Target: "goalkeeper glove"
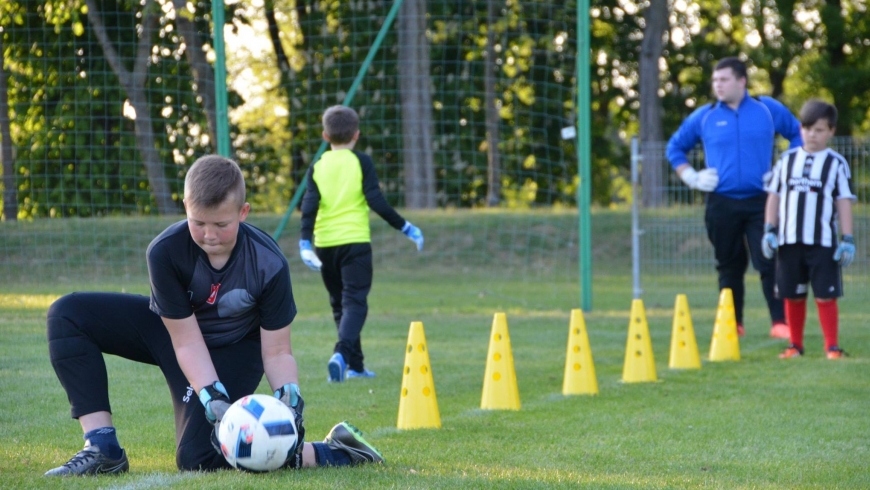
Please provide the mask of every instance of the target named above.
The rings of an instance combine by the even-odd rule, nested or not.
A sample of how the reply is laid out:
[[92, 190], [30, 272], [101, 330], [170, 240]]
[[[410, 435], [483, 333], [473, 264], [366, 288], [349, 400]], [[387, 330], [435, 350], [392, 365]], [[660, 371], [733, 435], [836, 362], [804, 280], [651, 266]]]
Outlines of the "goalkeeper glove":
[[222, 418], [231, 404], [226, 390], [221, 382], [216, 381], [211, 385], [207, 386], [200, 390], [199, 395], [199, 399], [205, 408], [207, 419], [214, 425], [219, 424]]
[[411, 240], [416, 244], [418, 252], [423, 249], [424, 239], [422, 232], [419, 228], [410, 223], [411, 222], [406, 221], [401, 231]]
[[287, 458], [284, 464], [297, 468], [302, 467], [302, 452], [304, 444], [304, 437], [305, 433], [303, 416], [304, 402], [301, 396], [298, 385], [294, 383], [289, 383], [274, 391], [274, 396], [287, 406], [290, 407], [294, 414], [294, 421], [297, 431], [297, 441], [296, 446], [288, 451]]
[[768, 259], [773, 259], [775, 255], [778, 245], [777, 231], [776, 227], [769, 223], [764, 226], [764, 233], [761, 244], [763, 256]]
[[696, 171], [691, 167], [687, 167], [679, 176], [688, 187], [705, 192], [711, 192], [717, 187], [719, 179], [717, 170], [714, 168], [708, 168], [700, 171]]
[[839, 262], [840, 266], [845, 267], [849, 266], [853, 261], [855, 254], [855, 249], [854, 240], [852, 235], [843, 235], [842, 240], [838, 246], [833, 257], [834, 260]]
[[199, 391], [199, 398], [206, 410], [206, 418], [213, 424], [213, 429], [210, 438], [210, 442], [217, 453], [223, 455], [218, 436], [221, 420], [230, 406], [230, 401], [226, 390], [222, 383], [216, 381], [211, 385], [207, 386]]
[[299, 244], [301, 260], [312, 270], [315, 271], [320, 271], [322, 263], [313, 250], [310, 240], [300, 240]]

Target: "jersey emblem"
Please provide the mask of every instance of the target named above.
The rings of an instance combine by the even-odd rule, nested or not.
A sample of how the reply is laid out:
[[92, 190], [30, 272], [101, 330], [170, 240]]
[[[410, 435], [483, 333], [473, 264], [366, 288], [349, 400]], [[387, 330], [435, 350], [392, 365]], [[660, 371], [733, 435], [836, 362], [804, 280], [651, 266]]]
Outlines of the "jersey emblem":
[[207, 300], [207, 303], [211, 305], [215, 304], [217, 298], [219, 287], [220, 289], [221, 284], [219, 283], [217, 284], [212, 284], [211, 287], [211, 292]]

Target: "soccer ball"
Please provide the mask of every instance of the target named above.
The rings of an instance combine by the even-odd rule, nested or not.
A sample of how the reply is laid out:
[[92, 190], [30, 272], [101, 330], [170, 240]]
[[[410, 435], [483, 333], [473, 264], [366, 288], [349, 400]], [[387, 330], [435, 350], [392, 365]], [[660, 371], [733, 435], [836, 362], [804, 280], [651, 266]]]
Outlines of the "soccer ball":
[[282, 466], [286, 459], [289, 451], [295, 448], [298, 438], [297, 429], [294, 422], [295, 418], [292, 410], [279, 400], [271, 396], [262, 394], [254, 394], [242, 398], [231, 405], [221, 420], [218, 437], [223, 455], [229, 464], [238, 469], [256, 472], [265, 472], [274, 470]]

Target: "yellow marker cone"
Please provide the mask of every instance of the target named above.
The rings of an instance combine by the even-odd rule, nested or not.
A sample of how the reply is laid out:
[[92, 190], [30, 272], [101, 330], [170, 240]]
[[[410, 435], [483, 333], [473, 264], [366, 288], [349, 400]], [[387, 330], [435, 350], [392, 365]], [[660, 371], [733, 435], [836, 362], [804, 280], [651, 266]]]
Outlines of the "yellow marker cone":
[[647, 321], [642, 300], [635, 298], [632, 302], [623, 373], [623, 381], [628, 383], [637, 382], [648, 382], [657, 381], [655, 365]]
[[676, 296], [674, 316], [673, 320], [669, 364], [670, 369], [699, 369], [701, 365], [695, 336], [687, 298], [685, 294], [680, 294]]
[[740, 360], [739, 346], [732, 292], [730, 288], [725, 288], [721, 290], [710, 350], [710, 361], [717, 361]]
[[581, 309], [572, 309], [570, 318], [568, 343], [562, 391], [564, 395], [570, 395], [587, 394], [594, 395], [599, 393], [598, 385], [584, 318]]
[[496, 313], [493, 320], [491, 335], [487, 358], [481, 404], [481, 409], [497, 409], [520, 410], [520, 402], [506, 318], [505, 313]]
[[410, 326], [405, 359], [397, 425], [397, 429], [440, 428], [441, 424], [427, 346], [422, 322], [412, 322]]

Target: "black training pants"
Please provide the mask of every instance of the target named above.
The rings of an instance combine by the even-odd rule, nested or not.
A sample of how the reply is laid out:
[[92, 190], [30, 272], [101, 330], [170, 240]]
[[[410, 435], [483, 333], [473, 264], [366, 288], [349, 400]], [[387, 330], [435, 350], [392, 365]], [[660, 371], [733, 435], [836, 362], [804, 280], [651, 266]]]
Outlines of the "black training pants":
[[373, 276], [371, 243], [356, 243], [333, 247], [317, 248], [317, 254], [322, 261], [321, 276], [329, 295], [329, 299], [338, 334], [338, 340], [333, 351], [341, 353], [350, 369], [361, 372], [364, 368], [364, 360], [360, 337], [368, 313], [367, 297], [371, 289]]
[[706, 205], [705, 222], [709, 239], [714, 249], [720, 290], [729, 287], [732, 291], [737, 324], [743, 322], [745, 287], [744, 277], [747, 270], [750, 257], [754, 268], [760, 273], [762, 287], [772, 322], [784, 322], [783, 302], [774, 296], [775, 276], [775, 262], [764, 257], [761, 250], [761, 242], [763, 234], [765, 205], [767, 196], [761, 195], [745, 199], [734, 199], [710, 192]]
[[[206, 418], [204, 409], [178, 364], [169, 334], [160, 317], [149, 309], [149, 297], [116, 293], [73, 293], [60, 298], [51, 305], [47, 317], [47, 333], [51, 363], [69, 399], [73, 418], [100, 411], [111, 411], [108, 393], [108, 378], [103, 354], [110, 354], [138, 362], [154, 365], [161, 369], [169, 387], [175, 415], [176, 441], [176, 463], [180, 470], [209, 470], [229, 467], [224, 458], [215, 451], [210, 442], [212, 426]], [[259, 340], [246, 339], [226, 347], [210, 349], [212, 360], [219, 377], [233, 401], [254, 392], [262, 379], [263, 367]], [[136, 397], [145, 399], [155, 395], [149, 393], [139, 393], [134, 391]]]

